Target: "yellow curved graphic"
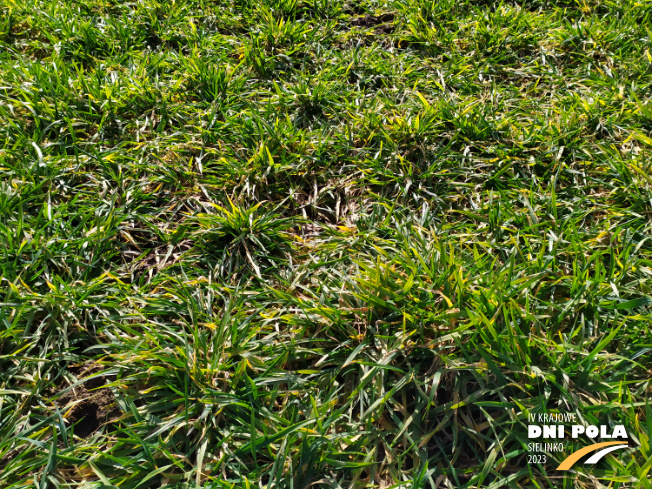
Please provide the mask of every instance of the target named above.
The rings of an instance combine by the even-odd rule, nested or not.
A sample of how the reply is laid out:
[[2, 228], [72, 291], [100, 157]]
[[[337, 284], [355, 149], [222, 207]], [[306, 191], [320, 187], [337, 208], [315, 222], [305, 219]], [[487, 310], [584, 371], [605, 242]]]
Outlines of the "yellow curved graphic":
[[558, 466], [556, 470], [568, 470], [582, 457], [587, 454], [600, 448], [618, 444], [623, 444], [623, 441], [615, 441], [613, 442], [606, 442], [593, 444], [583, 448], [574, 453], [570, 455]]

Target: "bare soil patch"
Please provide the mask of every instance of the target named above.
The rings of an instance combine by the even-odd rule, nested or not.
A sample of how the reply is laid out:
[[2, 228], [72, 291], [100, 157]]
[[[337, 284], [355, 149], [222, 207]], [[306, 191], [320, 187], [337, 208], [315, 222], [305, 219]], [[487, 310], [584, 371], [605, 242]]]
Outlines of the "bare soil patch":
[[[105, 376], [91, 378], [82, 384], [67, 391], [56, 401], [57, 406], [64, 412], [64, 416], [74, 427], [74, 432], [78, 437], [86, 438], [94, 433], [105, 423], [117, 418], [120, 412], [115, 402], [115, 398], [109, 387], [104, 387], [108, 380]], [[84, 375], [89, 378], [100, 369], [94, 365], [84, 371]]]

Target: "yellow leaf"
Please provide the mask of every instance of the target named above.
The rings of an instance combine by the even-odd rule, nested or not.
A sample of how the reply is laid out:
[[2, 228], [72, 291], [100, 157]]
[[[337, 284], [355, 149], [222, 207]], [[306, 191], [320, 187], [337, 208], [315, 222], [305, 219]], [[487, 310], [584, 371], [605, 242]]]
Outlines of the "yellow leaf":
[[358, 229], [354, 227], [344, 226], [338, 226], [338, 228], [342, 231], [346, 233], [352, 233], [356, 231]]
[[430, 104], [420, 92], [416, 91], [416, 93], [419, 98], [424, 105], [426, 107], [430, 107]]

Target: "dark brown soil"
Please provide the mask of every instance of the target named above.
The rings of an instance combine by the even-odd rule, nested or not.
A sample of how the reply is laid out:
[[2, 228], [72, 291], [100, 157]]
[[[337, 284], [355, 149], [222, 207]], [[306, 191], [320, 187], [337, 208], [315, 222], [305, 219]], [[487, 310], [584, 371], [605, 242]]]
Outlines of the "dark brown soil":
[[[114, 395], [108, 387], [103, 387], [108, 379], [104, 377], [96, 377], [67, 391], [56, 401], [57, 405], [62, 412], [67, 413], [65, 417], [74, 427], [74, 434], [80, 437], [85, 438], [96, 432], [102, 424], [118, 417], [120, 413], [115, 401]], [[83, 376], [92, 376], [96, 368], [92, 367], [85, 371]], [[71, 411], [69, 408], [74, 404]]]
[[383, 24], [378, 26], [374, 29], [374, 33], [378, 35], [385, 35], [392, 34], [396, 27], [390, 24]]
[[14, 448], [8, 452], [1, 458], [0, 459], [0, 471], [4, 470], [4, 469], [13, 458], [20, 454], [20, 449], [16, 448]]
[[[389, 13], [385, 13], [378, 16], [368, 15], [354, 19], [350, 22], [352, 26], [363, 27], [372, 27], [391, 22], [394, 20], [394, 14]], [[393, 26], [389, 26], [393, 32]]]

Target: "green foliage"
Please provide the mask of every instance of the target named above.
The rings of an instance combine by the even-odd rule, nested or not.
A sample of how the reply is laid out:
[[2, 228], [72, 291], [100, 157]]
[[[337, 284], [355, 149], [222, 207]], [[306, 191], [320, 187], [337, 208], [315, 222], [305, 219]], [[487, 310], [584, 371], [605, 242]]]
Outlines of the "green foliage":
[[[394, 488], [651, 488], [652, 230], [650, 1], [534, 0], [528, 2], [288, 0], [0, 1], [0, 488], [35, 487]], [[584, 424], [626, 425], [632, 449], [559, 477], [553, 469], [582, 439], [563, 453], [548, 453], [546, 465], [527, 464], [527, 420], [530, 413], [574, 412]]]
[[[223, 254], [231, 259], [238, 258], [246, 259], [258, 277], [262, 278], [256, 257], [268, 261], [270, 265], [275, 264], [279, 254], [286, 254], [290, 248], [289, 244], [291, 239], [288, 231], [292, 226], [292, 218], [284, 218], [272, 212], [264, 212], [260, 210], [261, 202], [248, 209], [236, 205], [230, 201], [230, 209], [224, 208], [216, 204], [211, 204], [217, 210], [217, 214], [197, 214], [194, 219], [198, 224], [200, 229], [194, 235], [203, 237], [201, 245], [209, 251], [215, 246], [223, 245]], [[241, 267], [229, 260], [228, 270], [230, 274]]]

